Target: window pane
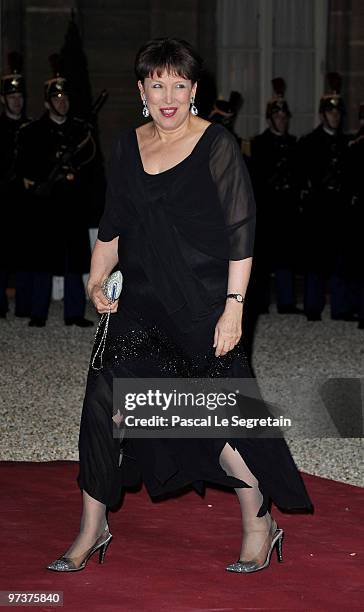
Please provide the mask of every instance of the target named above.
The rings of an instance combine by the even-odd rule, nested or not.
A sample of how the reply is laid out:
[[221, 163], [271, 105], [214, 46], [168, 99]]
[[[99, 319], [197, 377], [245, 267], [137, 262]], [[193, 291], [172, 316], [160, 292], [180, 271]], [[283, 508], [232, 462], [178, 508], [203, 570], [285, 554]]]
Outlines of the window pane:
[[251, 0], [218, 0], [217, 9], [217, 20], [219, 36], [219, 45], [223, 47], [243, 47], [247, 48], [259, 46], [259, 3]]
[[273, 46], [287, 47], [291, 47], [295, 48], [300, 47], [312, 47], [314, 43], [314, 31], [313, 24], [314, 12], [313, 0], [273, 0]]

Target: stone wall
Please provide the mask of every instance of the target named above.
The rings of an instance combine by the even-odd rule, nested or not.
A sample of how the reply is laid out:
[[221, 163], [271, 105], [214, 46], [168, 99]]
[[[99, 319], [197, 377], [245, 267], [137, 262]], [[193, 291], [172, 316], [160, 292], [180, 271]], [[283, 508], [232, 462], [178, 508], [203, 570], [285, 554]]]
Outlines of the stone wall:
[[327, 71], [338, 71], [343, 76], [343, 94], [348, 112], [345, 126], [351, 131], [355, 131], [358, 126], [358, 104], [364, 101], [364, 0], [330, 0], [329, 9], [328, 43], [327, 54]]

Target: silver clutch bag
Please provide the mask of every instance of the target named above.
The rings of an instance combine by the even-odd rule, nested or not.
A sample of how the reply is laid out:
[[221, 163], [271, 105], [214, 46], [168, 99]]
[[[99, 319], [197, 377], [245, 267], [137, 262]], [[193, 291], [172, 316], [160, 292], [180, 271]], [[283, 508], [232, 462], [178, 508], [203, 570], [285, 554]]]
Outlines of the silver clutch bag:
[[[103, 326], [103, 332], [102, 330], [100, 341], [94, 353], [91, 364], [92, 369], [97, 370], [101, 370], [103, 366], [102, 359], [105, 347], [111, 310], [111, 306], [115, 301], [119, 299], [122, 290], [123, 278], [120, 271], [116, 271], [105, 279], [102, 285], [102, 290], [109, 303], [109, 311], [101, 316], [100, 321], [95, 334], [95, 344], [97, 340], [100, 332]], [[99, 354], [100, 366], [98, 367], [95, 365], [96, 359]]]
[[105, 279], [102, 285], [102, 289], [105, 296], [109, 301], [110, 303], [114, 303], [120, 296], [122, 288], [123, 280], [122, 275], [120, 271], [116, 271]]

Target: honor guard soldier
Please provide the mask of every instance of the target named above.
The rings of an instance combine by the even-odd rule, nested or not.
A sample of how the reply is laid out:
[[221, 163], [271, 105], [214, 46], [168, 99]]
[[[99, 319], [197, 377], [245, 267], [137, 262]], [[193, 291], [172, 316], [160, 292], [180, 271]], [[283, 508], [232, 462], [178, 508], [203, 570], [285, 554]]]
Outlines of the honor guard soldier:
[[8, 303], [6, 292], [10, 272], [16, 271], [15, 281], [16, 285], [16, 292], [15, 315], [21, 317], [30, 315], [31, 287], [31, 275], [27, 268], [27, 263], [29, 255], [25, 250], [27, 224], [23, 205], [24, 197], [23, 181], [17, 176], [15, 164], [18, 134], [20, 129], [31, 121], [25, 116], [25, 82], [21, 73], [22, 67], [22, 56], [16, 52], [11, 52], [8, 57], [9, 71], [1, 77], [1, 102], [3, 106], [3, 111], [0, 117], [0, 189], [1, 215], [3, 231], [0, 243], [0, 317], [5, 318], [8, 310]]
[[239, 112], [243, 105], [244, 100], [241, 94], [236, 91], [231, 91], [228, 102], [227, 100], [219, 99], [215, 100], [213, 107], [208, 118], [212, 123], [217, 123], [222, 125], [234, 135], [238, 142], [239, 146], [241, 146], [241, 139], [235, 132], [235, 123]]
[[354, 301], [353, 310], [358, 313], [359, 318], [358, 329], [364, 329], [364, 263], [362, 243], [363, 239], [364, 217], [364, 182], [362, 174], [364, 155], [364, 102], [359, 105], [359, 129], [353, 140], [349, 144], [349, 151], [346, 176], [347, 184], [347, 188], [350, 195], [349, 220], [347, 231], [346, 252], [346, 262], [350, 286], [350, 294]]
[[255, 259], [255, 272], [261, 312], [269, 312], [270, 296], [270, 274], [274, 271], [278, 314], [297, 314], [301, 312], [296, 306], [294, 279], [299, 218], [299, 191], [297, 173], [296, 137], [289, 133], [289, 125], [291, 114], [288, 104], [284, 96], [286, 87], [285, 82], [282, 78], [274, 78], [272, 82], [274, 96], [268, 101], [266, 109], [267, 129], [251, 141], [251, 162], [254, 188], [257, 201], [257, 225]]
[[66, 79], [61, 76], [58, 57], [54, 54], [50, 57], [55, 75], [44, 83], [45, 115], [22, 130], [20, 135], [18, 163], [21, 170], [33, 215], [32, 231], [33, 237], [33, 248], [34, 284], [30, 326], [43, 327], [46, 323], [50, 303], [53, 275], [64, 276], [64, 324], [86, 327], [94, 324], [84, 317], [86, 302], [82, 275], [90, 270], [90, 244], [88, 228], [88, 210], [87, 183], [91, 174], [96, 148], [89, 124], [70, 115], [69, 87]]
[[343, 229], [346, 222], [348, 211], [348, 197], [345, 189], [344, 172], [347, 157], [349, 137], [342, 132], [342, 123], [345, 112], [344, 102], [340, 94], [341, 86], [341, 77], [336, 73], [329, 73], [327, 77], [329, 85], [329, 92], [320, 98], [319, 112], [321, 121], [320, 125], [309, 134], [303, 137], [299, 143], [300, 152], [303, 192], [302, 204], [304, 233], [307, 245], [305, 255], [306, 266], [304, 306], [307, 319], [311, 321], [321, 320], [321, 314], [325, 304], [326, 280], [330, 279], [331, 303], [331, 319], [348, 320], [352, 319], [347, 299], [347, 283], [345, 278]]

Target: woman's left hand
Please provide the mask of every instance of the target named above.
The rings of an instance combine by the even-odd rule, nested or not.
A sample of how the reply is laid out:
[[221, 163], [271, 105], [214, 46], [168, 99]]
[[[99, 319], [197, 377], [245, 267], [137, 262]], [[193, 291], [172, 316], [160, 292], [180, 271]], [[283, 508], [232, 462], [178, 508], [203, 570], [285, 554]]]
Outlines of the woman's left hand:
[[236, 346], [240, 339], [242, 334], [242, 312], [243, 308], [242, 304], [234, 300], [230, 299], [227, 301], [225, 309], [218, 321], [215, 328], [214, 341], [213, 347], [216, 347], [215, 356], [217, 357], [225, 355]]

